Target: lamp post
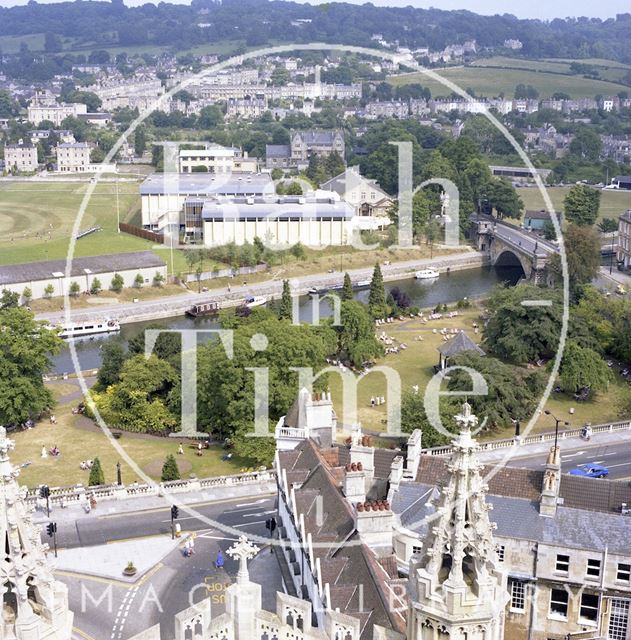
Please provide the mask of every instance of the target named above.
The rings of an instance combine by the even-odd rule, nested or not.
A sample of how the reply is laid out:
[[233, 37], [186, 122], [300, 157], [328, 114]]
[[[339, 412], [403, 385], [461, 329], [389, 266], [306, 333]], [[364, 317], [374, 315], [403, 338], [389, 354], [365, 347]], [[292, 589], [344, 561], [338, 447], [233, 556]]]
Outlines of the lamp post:
[[118, 461], [116, 465], [117, 475], [117, 483], [119, 486], [122, 485], [122, 481], [121, 466], [120, 462]]
[[558, 431], [560, 423], [565, 425], [563, 426], [569, 426], [569, 422], [558, 419], [548, 410], [544, 410], [544, 414], [552, 417], [555, 421], [555, 435], [554, 448], [556, 452], [558, 441]]

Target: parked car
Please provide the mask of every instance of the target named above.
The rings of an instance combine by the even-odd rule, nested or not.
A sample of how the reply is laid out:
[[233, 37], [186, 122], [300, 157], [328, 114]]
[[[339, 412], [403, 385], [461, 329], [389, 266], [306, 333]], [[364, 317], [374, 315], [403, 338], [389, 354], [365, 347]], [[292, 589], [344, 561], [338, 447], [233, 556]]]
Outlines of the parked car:
[[593, 463], [589, 463], [580, 465], [569, 472], [570, 475], [574, 475], [578, 476], [594, 478], [603, 478], [609, 475], [609, 469], [601, 465]]

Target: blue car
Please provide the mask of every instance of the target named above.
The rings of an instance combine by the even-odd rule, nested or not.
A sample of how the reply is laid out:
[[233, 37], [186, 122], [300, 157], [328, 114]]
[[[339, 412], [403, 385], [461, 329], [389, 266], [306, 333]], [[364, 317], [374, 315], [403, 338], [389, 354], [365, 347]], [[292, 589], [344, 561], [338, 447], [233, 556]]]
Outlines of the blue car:
[[598, 464], [592, 463], [591, 464], [587, 463], [587, 464], [580, 465], [576, 468], [571, 470], [569, 473], [571, 475], [594, 478], [603, 478], [609, 475], [609, 470], [608, 468]]

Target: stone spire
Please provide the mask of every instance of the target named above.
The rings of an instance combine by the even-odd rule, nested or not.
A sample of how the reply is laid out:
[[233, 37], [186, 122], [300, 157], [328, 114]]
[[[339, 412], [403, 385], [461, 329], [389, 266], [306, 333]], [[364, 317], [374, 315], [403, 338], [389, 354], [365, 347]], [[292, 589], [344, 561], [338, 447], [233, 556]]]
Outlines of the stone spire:
[[451, 640], [481, 638], [488, 640], [501, 640], [503, 633], [503, 611], [508, 598], [505, 586], [505, 578], [498, 568], [495, 544], [492, 532], [495, 526], [489, 519], [490, 506], [485, 500], [487, 488], [480, 475], [481, 466], [476, 455], [478, 446], [471, 434], [471, 428], [477, 424], [477, 418], [472, 414], [470, 405], [465, 401], [461, 413], [455, 417], [460, 429], [459, 435], [452, 441], [453, 453], [448, 465], [450, 476], [447, 485], [441, 489], [434, 520], [428, 523], [428, 534], [423, 546], [424, 556], [419, 560], [412, 560], [410, 568], [410, 609], [408, 617], [408, 640], [427, 640], [435, 638], [436, 630], [447, 632]]
[[236, 582], [226, 589], [226, 612], [232, 618], [234, 627], [234, 640], [250, 640], [257, 637], [256, 628], [256, 617], [262, 608], [262, 594], [260, 585], [250, 581], [247, 565], [248, 560], [253, 559], [259, 553], [259, 548], [251, 544], [245, 536], [241, 536], [237, 542], [227, 551], [228, 555], [239, 562], [239, 569]]
[[4, 551], [4, 559], [1, 570], [1, 580], [4, 606], [2, 614], [5, 637], [13, 636], [19, 640], [37, 640], [48, 638], [55, 640], [70, 640], [72, 630], [73, 614], [69, 611], [67, 588], [63, 583], [55, 581], [46, 557], [47, 545], [41, 543], [40, 528], [32, 524], [31, 509], [25, 502], [26, 489], [21, 489], [17, 482], [18, 471], [10, 462], [9, 453], [14, 447], [14, 442], [8, 439], [4, 428], [0, 426], [0, 542]]

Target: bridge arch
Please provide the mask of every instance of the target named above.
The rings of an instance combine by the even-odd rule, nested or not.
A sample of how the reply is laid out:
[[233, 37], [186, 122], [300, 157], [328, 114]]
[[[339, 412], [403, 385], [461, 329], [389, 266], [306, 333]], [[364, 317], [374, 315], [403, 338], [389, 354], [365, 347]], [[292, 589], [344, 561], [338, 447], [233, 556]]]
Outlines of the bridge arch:
[[522, 256], [510, 249], [506, 248], [502, 248], [498, 253], [493, 261], [493, 265], [497, 267], [521, 267], [525, 277], [529, 277], [532, 267], [531, 263]]

